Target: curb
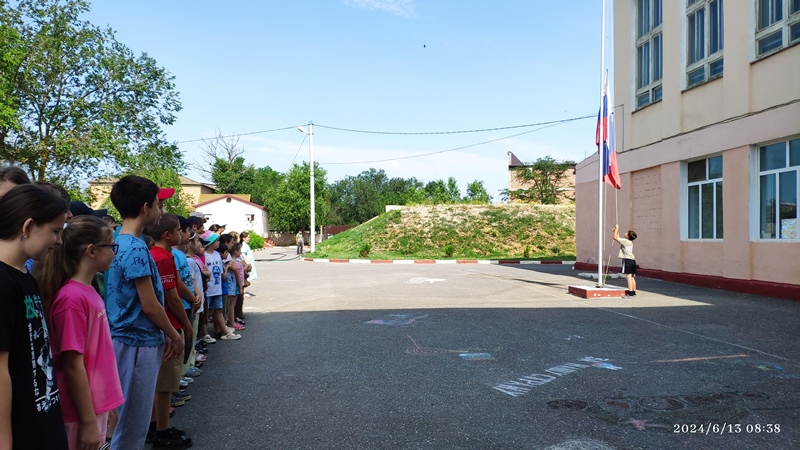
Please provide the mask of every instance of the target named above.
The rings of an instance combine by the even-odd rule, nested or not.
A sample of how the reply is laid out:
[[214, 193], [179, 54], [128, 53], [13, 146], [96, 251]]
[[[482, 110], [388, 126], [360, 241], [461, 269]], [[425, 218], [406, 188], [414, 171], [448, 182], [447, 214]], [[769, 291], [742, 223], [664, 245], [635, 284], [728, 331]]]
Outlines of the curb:
[[303, 261], [319, 263], [338, 263], [361, 264], [402, 264], [406, 265], [415, 264], [435, 264], [439, 265], [446, 264], [476, 264], [499, 265], [570, 265], [575, 263], [575, 261], [531, 261], [509, 260], [408, 260], [377, 260], [355, 259], [337, 259], [315, 258], [303, 258]]

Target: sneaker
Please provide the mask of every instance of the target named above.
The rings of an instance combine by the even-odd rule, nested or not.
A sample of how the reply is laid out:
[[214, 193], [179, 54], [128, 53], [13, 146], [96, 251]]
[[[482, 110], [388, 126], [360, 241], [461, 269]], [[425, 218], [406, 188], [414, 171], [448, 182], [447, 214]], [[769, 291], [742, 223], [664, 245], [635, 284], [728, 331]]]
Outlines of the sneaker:
[[199, 354], [197, 355], [196, 356], [196, 362], [203, 362], [207, 360], [207, 358], [205, 355]]
[[221, 337], [220, 339], [223, 340], [237, 340], [241, 339], [241, 335], [236, 334], [232, 332], [228, 334]]
[[185, 380], [182, 378], [180, 381], [180, 389], [184, 389], [188, 388], [189, 382]]
[[245, 328], [245, 326], [237, 322], [237, 323], [234, 324], [234, 328], [237, 330], [244, 330]]
[[246, 324], [244, 319], [242, 318], [235, 318], [236, 322], [242, 325], [244, 325]]
[[201, 375], [202, 375], [203, 371], [199, 368], [195, 367], [186, 372], [187, 377], [195, 378]]
[[227, 327], [228, 332], [230, 332], [227, 334], [235, 333], [236, 329], [232, 327]]
[[186, 401], [187, 400], [177, 398], [173, 395], [171, 398], [171, 406], [174, 407], [179, 407], [185, 405]]
[[153, 448], [162, 448], [185, 449], [192, 447], [193, 443], [191, 438], [188, 438], [184, 435], [174, 432], [172, 428], [161, 432], [156, 432], [153, 442]]
[[181, 379], [182, 383], [184, 380], [187, 384], [191, 384], [194, 382], [194, 378], [188, 376], [188, 372], [187, 371], [187, 375], [182, 377]]
[[186, 401], [188, 401], [192, 399], [192, 395], [187, 392], [182, 392], [178, 392], [172, 393], [172, 398], [175, 399], [180, 399]]
[[207, 344], [211, 344], [216, 343], [216, 339], [215, 339], [208, 334], [206, 334], [201, 340]]

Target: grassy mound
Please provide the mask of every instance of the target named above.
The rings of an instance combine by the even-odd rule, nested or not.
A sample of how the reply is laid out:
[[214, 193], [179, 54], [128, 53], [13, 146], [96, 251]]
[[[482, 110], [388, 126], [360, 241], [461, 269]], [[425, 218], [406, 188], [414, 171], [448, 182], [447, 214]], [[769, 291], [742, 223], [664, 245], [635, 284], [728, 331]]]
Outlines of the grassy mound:
[[513, 204], [509, 205], [445, 205], [408, 207], [398, 211], [389, 211], [355, 228], [348, 230], [320, 243], [309, 257], [353, 259], [358, 258], [381, 259], [574, 259], [576, 250], [575, 243], [575, 206]]

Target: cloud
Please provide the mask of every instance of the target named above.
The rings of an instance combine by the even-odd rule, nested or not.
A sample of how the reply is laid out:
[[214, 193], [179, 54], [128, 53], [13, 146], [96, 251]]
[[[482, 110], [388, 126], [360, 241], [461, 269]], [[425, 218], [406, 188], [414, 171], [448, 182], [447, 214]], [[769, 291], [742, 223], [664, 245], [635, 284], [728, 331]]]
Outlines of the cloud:
[[345, 5], [360, 8], [371, 10], [380, 10], [389, 12], [400, 16], [409, 17], [413, 17], [415, 14], [413, 0], [344, 0]]

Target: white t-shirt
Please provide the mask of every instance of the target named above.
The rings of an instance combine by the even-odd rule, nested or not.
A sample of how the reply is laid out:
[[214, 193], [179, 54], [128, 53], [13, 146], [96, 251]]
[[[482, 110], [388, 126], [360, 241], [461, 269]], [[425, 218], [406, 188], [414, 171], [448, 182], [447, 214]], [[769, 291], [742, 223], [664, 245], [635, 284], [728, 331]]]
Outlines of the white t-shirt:
[[618, 257], [624, 259], [631, 259], [631, 260], [635, 259], [633, 252], [633, 246], [632, 241], [625, 238], [620, 238], [617, 240], [621, 247], [619, 252]]
[[204, 302], [205, 296], [203, 290], [202, 273], [199, 265], [197, 261], [192, 257], [188, 257], [187, 260], [193, 279], [195, 283], [196, 291], [196, 295], [201, 298], [201, 302], [199, 308], [196, 312], [197, 313], [203, 312], [204, 308], [205, 300]]
[[251, 282], [257, 278], [257, 273], [255, 264], [255, 260], [253, 252], [250, 247], [247, 243], [242, 243], [242, 254], [243, 258], [251, 267], [248, 278]]
[[220, 254], [216, 251], [212, 251], [210, 252], [205, 252], [205, 262], [208, 269], [211, 274], [208, 284], [208, 288], [206, 292], [207, 297], [222, 295], [222, 283], [225, 281], [221, 279], [224, 268]]

